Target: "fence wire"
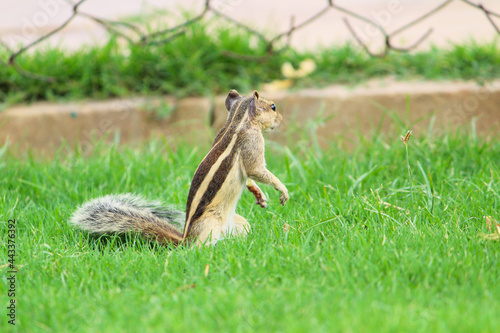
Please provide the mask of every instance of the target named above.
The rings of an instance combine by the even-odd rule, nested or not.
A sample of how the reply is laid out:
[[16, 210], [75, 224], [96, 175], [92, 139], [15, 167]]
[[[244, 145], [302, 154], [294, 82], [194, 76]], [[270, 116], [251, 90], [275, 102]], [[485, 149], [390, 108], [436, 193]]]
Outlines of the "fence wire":
[[[405, 24], [391, 32], [387, 31], [382, 25], [367, 17], [338, 5], [332, 0], [326, 1], [323, 8], [302, 22], [296, 23], [294, 17], [290, 17], [290, 27], [285, 31], [269, 37], [259, 31], [232, 18], [224, 13], [213, 5], [211, 0], [206, 0], [202, 11], [192, 18], [188, 19], [182, 23], [168, 28], [146, 33], [145, 28], [130, 22], [109, 20], [80, 11], [79, 7], [87, 0], [80, 0], [72, 5], [72, 13], [61, 25], [30, 43], [14, 50], [0, 40], [0, 45], [8, 50], [10, 55], [7, 61], [0, 59], [0, 62], [15, 69], [19, 74], [33, 79], [52, 82], [58, 78], [41, 75], [27, 71], [20, 66], [16, 61], [19, 56], [31, 48], [64, 29], [75, 17], [84, 17], [104, 27], [109, 33], [125, 39], [130, 43], [141, 45], [155, 45], [167, 43], [184, 34], [189, 26], [201, 21], [211, 14], [223, 20], [228, 24], [243, 29], [267, 45], [265, 55], [258, 57], [230, 52], [225, 52], [224, 56], [242, 58], [251, 61], [263, 61], [271, 55], [282, 52], [288, 48], [293, 34], [316, 20], [327, 13], [333, 11], [338, 11], [344, 14], [343, 21], [353, 37], [366, 53], [373, 57], [384, 57], [390, 52], [407, 52], [417, 47], [432, 33], [433, 29], [429, 28], [423, 35], [410, 45], [406, 47], [399, 47], [393, 43], [394, 37], [409, 29], [418, 23], [439, 12], [454, 1], [461, 1], [478, 10], [483, 12], [486, 18], [500, 36], [500, 29], [494, 18], [500, 18], [500, 14], [490, 10], [480, 3], [476, 3], [468, 0], [447, 0], [440, 3], [434, 8], [417, 18]], [[352, 19], [363, 21], [378, 30], [384, 38], [383, 49], [377, 52], [372, 52], [355, 31], [350, 23]]]

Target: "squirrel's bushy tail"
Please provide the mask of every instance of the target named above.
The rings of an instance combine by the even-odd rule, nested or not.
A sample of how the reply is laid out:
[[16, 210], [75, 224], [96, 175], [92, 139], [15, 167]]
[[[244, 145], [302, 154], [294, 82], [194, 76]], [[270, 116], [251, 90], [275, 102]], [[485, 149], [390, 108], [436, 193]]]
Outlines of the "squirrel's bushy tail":
[[132, 194], [122, 194], [120, 195], [109, 195], [91, 200], [85, 203], [74, 212], [69, 223], [83, 230], [95, 235], [123, 233], [134, 231], [140, 233], [145, 237], [151, 239], [156, 239], [161, 243], [177, 244], [181, 242], [183, 235], [182, 230], [185, 220], [185, 213], [177, 210], [170, 210], [163, 206], [160, 202], [154, 201], [147, 201], [140, 197]]

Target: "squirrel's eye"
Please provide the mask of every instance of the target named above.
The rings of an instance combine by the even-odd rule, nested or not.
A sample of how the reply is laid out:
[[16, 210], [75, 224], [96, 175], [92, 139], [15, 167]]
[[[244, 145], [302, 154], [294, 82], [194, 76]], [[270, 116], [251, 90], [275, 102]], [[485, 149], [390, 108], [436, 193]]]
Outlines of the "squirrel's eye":
[[272, 103], [271, 108], [273, 111], [276, 111], [276, 107], [274, 103], [273, 105]]

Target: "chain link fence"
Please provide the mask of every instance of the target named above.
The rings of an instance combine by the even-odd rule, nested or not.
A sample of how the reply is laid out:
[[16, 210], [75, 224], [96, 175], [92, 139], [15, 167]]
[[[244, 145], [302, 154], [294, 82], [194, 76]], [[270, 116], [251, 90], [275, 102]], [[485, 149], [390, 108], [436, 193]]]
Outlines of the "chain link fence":
[[[343, 21], [353, 37], [366, 53], [373, 57], [384, 57], [390, 52], [407, 52], [414, 49], [424, 41], [434, 30], [430, 28], [416, 40], [407, 46], [399, 46], [394, 41], [395, 37], [399, 36], [409, 29], [433, 15], [444, 10], [452, 2], [462, 2], [470, 6], [472, 10], [480, 10], [499, 36], [500, 34], [499, 24], [495, 21], [500, 18], [500, 14], [489, 9], [480, 3], [467, 0], [448, 0], [440, 2], [433, 8], [419, 17], [415, 18], [390, 32], [381, 24], [373, 19], [341, 6], [332, 0], [325, 1], [323, 8], [301, 22], [296, 22], [294, 16], [290, 18], [289, 28], [282, 32], [273, 35], [269, 35], [237, 20], [228, 15], [224, 9], [227, 3], [219, 0], [206, 0], [201, 12], [179, 24], [167, 28], [154, 31], [148, 31], [147, 27], [127, 21], [110, 20], [86, 13], [80, 10], [81, 5], [88, 0], [80, 0], [72, 5], [72, 14], [57, 27], [32, 41], [15, 49], [0, 40], [0, 46], [8, 50], [8, 59], [0, 59], [3, 65], [13, 67], [19, 74], [33, 79], [52, 82], [57, 78], [31, 73], [23, 68], [15, 61], [20, 55], [58, 33], [66, 27], [77, 17], [83, 17], [105, 28], [109, 33], [125, 40], [129, 43], [146, 46], [151, 45], [165, 44], [186, 33], [189, 26], [215, 16], [227, 24], [246, 31], [266, 45], [265, 54], [260, 57], [251, 56], [229, 52], [225, 52], [226, 57], [235, 57], [252, 61], [263, 61], [268, 57], [281, 52], [289, 48], [292, 35], [297, 31], [309, 25], [316, 20], [329, 12], [336, 11], [344, 14]], [[355, 20], [361, 21], [378, 31], [383, 39], [383, 49], [375, 52], [366, 44], [350, 22]]]

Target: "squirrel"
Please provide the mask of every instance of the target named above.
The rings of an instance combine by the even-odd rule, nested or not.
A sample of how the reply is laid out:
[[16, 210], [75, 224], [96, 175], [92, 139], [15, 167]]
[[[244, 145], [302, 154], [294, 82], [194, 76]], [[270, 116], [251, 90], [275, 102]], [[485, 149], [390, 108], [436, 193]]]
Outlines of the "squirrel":
[[143, 237], [158, 240], [162, 245], [196, 244], [200, 246], [204, 244], [213, 245], [225, 237], [232, 235], [246, 236], [251, 228], [246, 219], [234, 212], [245, 187], [255, 196], [257, 204], [263, 208], [267, 208], [267, 198], [254, 181], [271, 185], [280, 192], [280, 203], [284, 206], [289, 197], [287, 187], [266, 168], [264, 152], [265, 148], [262, 132], [270, 131], [281, 124], [282, 116], [278, 113], [275, 103], [260, 97], [256, 90], [250, 97], [243, 97], [235, 90], [231, 90], [225, 101], [225, 106], [229, 113], [226, 122], [217, 135], [210, 150], [201, 162], [194, 174], [188, 196], [185, 214], [177, 210], [170, 210], [157, 201], [148, 202], [139, 196], [131, 194], [109, 195], [86, 202], [76, 210], [69, 221], [71, 225], [95, 235], [123, 233], [132, 231], [140, 233]]

